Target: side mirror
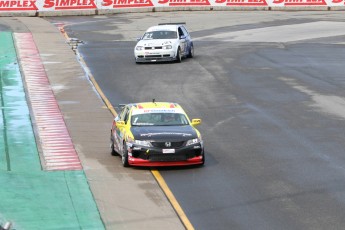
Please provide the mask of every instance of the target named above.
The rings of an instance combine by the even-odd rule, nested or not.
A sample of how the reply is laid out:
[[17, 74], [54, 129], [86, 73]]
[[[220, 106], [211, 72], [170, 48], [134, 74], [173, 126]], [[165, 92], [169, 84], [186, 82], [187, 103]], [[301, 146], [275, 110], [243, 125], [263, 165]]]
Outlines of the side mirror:
[[125, 122], [123, 121], [117, 121], [116, 123], [116, 127], [119, 129], [126, 127], [125, 126]]
[[187, 37], [185, 35], [181, 35], [180, 38], [181, 39], [185, 39]]
[[137, 37], [136, 40], [139, 41], [143, 38], [141, 37]]
[[192, 119], [192, 123], [191, 124], [192, 126], [196, 126], [200, 124], [201, 124], [202, 120], [201, 122], [201, 119], [197, 118], [199, 119]]

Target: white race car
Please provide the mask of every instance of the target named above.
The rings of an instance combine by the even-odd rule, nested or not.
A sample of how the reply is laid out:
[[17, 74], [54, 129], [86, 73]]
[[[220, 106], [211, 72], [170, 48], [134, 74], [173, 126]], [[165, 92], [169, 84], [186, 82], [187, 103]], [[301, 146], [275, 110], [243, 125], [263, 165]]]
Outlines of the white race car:
[[188, 57], [192, 58], [194, 55], [194, 50], [193, 43], [192, 39], [185, 26], [184, 23], [171, 23], [167, 24], [160, 24], [149, 28], [142, 37], [138, 38], [138, 41], [134, 49], [135, 63], [146, 62], [171, 61], [181, 62], [183, 57]]

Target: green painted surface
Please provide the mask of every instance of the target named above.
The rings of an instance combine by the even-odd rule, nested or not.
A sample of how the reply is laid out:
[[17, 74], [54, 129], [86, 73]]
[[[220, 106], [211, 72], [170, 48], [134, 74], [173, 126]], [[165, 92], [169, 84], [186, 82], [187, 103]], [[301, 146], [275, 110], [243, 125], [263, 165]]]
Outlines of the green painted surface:
[[40, 171], [41, 169], [36, 145], [31, 124], [28, 107], [26, 102], [24, 90], [21, 76], [11, 33], [4, 33], [0, 33], [0, 73], [1, 119], [1, 128], [0, 133], [1, 145], [0, 149], [1, 153], [1, 159], [4, 159], [1, 164], [1, 170], [12, 171], [18, 171], [22, 170], [27, 171]]
[[0, 183], [4, 185], [0, 191], [1, 202], [0, 203], [0, 217], [4, 218], [8, 221], [13, 222], [15, 230], [24, 229], [30, 230], [37, 229], [47, 230], [52, 229], [104, 229], [102, 222], [101, 222], [97, 208], [93, 200], [83, 172], [78, 171], [42, 172], [29, 173], [19, 172], [0, 173]]
[[104, 229], [97, 207], [93, 198], [83, 171], [58, 171], [50, 172], [42, 171], [27, 103], [18, 64], [11, 32], [0, 32], [0, 150], [0, 225], [8, 221], [12, 223], [12, 228], [18, 230], [39, 230], [62, 229], [66, 230], [81, 229], [90, 229], [95, 230]]

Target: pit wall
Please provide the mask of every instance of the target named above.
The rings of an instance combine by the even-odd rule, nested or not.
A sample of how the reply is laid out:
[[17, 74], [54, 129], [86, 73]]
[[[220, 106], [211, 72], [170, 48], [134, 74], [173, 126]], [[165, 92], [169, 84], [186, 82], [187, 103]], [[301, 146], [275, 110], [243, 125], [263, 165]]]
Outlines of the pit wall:
[[239, 10], [295, 10], [314, 11], [321, 10], [325, 11], [338, 10], [345, 10], [345, 0], [0, 0], [0, 16], [51, 16], [74, 15], [93, 15], [117, 13], [138, 12], [152, 12], [175, 11], [187, 11], [230, 10], [234, 11]]

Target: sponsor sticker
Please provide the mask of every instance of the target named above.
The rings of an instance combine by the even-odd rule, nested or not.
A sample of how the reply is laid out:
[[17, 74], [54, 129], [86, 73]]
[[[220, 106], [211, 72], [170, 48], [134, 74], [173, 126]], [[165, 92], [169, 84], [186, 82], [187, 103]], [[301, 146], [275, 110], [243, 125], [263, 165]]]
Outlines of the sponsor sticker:
[[182, 110], [177, 108], [178, 109], [174, 108], [165, 108], [167, 109], [157, 108], [158, 109], [152, 108], [154, 109], [137, 109], [133, 110], [132, 115], [140, 114], [153, 113], [178, 113], [183, 114], [183, 111]]
[[102, 5], [103, 6], [113, 6], [113, 8], [120, 8], [137, 7], [152, 7], [153, 5], [153, 4], [151, 0], [103, 0]]
[[273, 3], [274, 4], [282, 4], [284, 6], [323, 6], [328, 4], [324, 1], [326, 0], [274, 0]]
[[337, 3], [335, 4], [340, 3], [344, 3], [345, 5], [345, 1], [343, 0], [333, 0], [332, 3]]
[[0, 0], [0, 11], [19, 11], [17, 10], [23, 11], [38, 10], [38, 9], [36, 5], [36, 0], [16, 0]]
[[267, 0], [215, 0], [215, 3], [225, 3], [226, 6], [266, 6], [268, 5], [266, 1]]
[[159, 0], [158, 3], [159, 4], [167, 4], [169, 6], [206, 6], [210, 5], [210, 4], [209, 0]]
[[140, 136], [144, 137], [148, 137], [164, 135], [176, 135], [185, 137], [190, 136], [192, 136], [192, 134], [188, 133], [183, 133], [167, 132], [162, 132], [160, 133], [152, 133], [140, 134]]
[[95, 3], [95, 0], [45, 0], [44, 3], [43, 8], [55, 8], [55, 10], [62, 10], [81, 9], [96, 9], [97, 7]]

